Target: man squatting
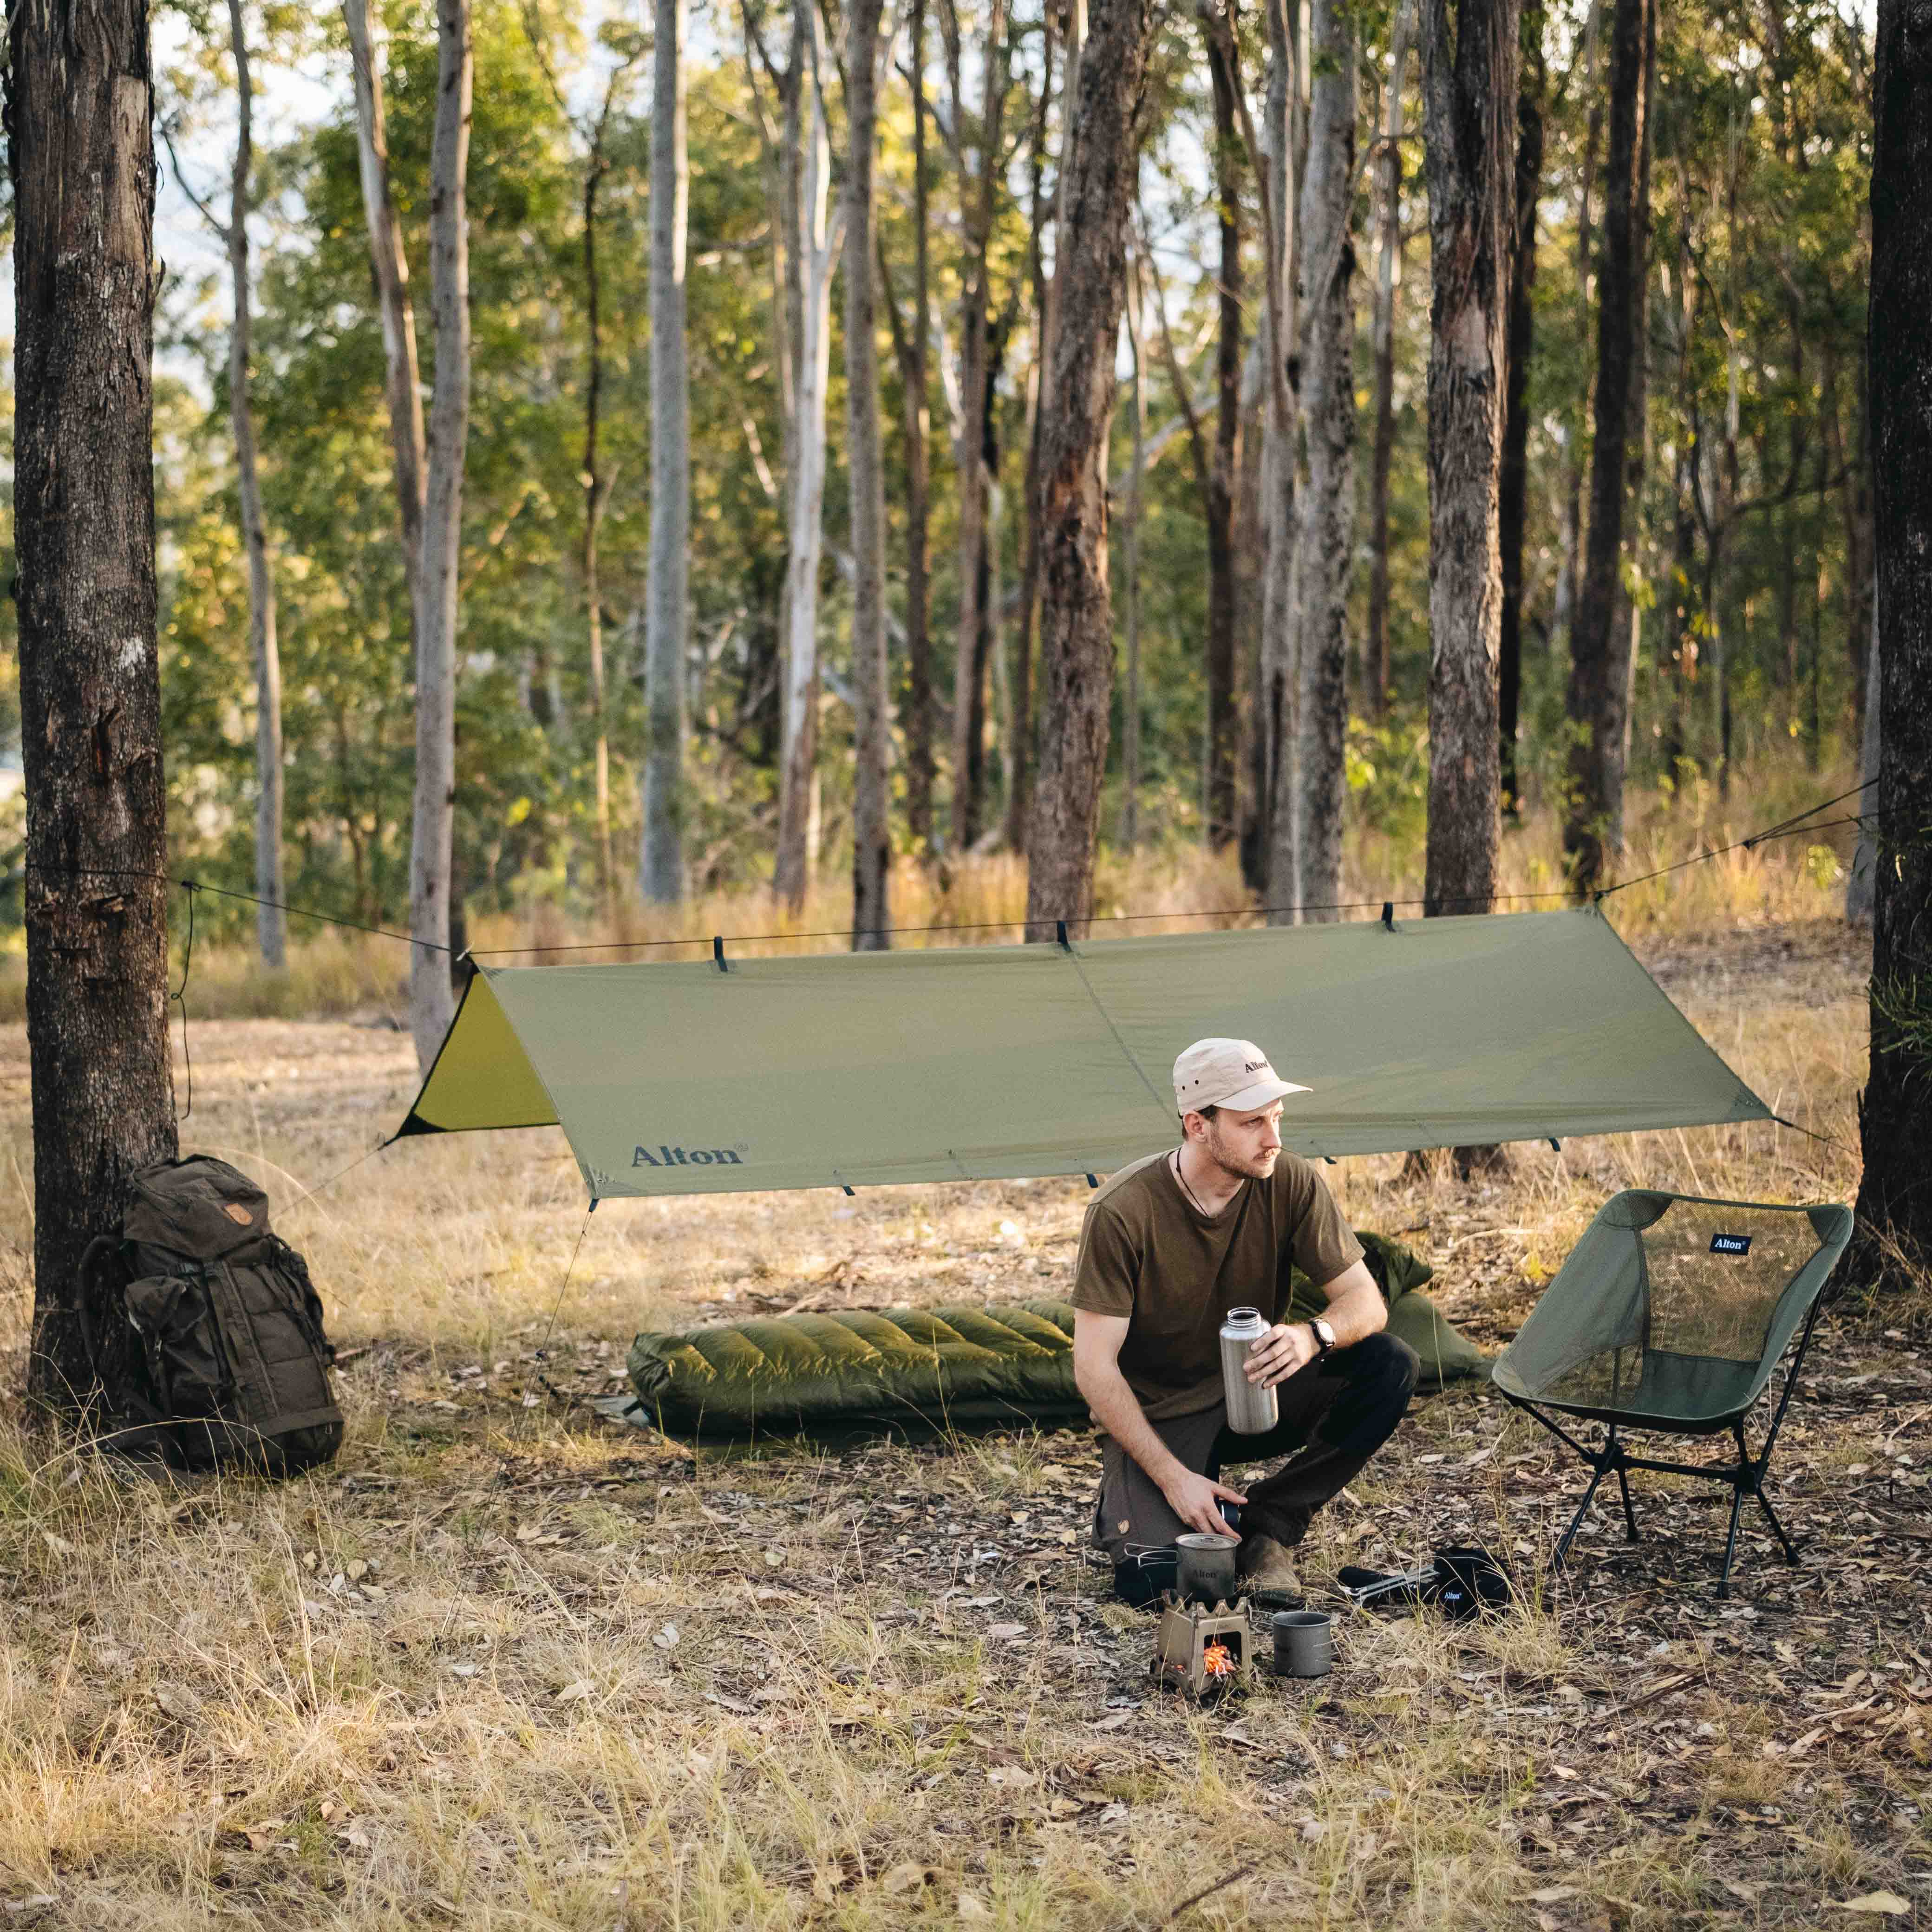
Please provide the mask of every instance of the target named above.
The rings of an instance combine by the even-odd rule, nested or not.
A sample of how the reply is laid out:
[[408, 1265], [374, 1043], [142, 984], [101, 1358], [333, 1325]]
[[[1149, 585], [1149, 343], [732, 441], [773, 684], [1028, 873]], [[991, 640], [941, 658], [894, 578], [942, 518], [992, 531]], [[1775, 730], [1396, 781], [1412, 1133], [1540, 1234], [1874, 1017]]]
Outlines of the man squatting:
[[[1307, 1089], [1281, 1079], [1252, 1042], [1210, 1037], [1180, 1054], [1172, 1076], [1183, 1143], [1120, 1171], [1093, 1196], [1084, 1216], [1076, 1270], [1074, 1359], [1076, 1382], [1102, 1433], [1103, 1470], [1095, 1535], [1113, 1561], [1116, 1591], [1130, 1602], [1150, 1602], [1166, 1579], [1141, 1559], [1172, 1556], [1175, 1537], [1190, 1531], [1238, 1535], [1238, 1570], [1250, 1591], [1300, 1597], [1301, 1586], [1289, 1552], [1303, 1540], [1313, 1514], [1352, 1478], [1397, 1426], [1415, 1384], [1419, 1359], [1406, 1343], [1384, 1333], [1387, 1310], [1356, 1240], [1316, 1166], [1281, 1148], [1282, 1098]], [[1264, 1436], [1239, 1436], [1227, 1429], [1218, 1332], [1231, 1309], [1257, 1306], [1273, 1325], [1252, 1345], [1244, 1370], [1250, 1382], [1278, 1389], [1279, 1424]], [[1289, 1300], [1292, 1263], [1326, 1296], [1327, 1316], [1288, 1326], [1279, 1320]], [[1284, 1465], [1244, 1492], [1220, 1480], [1224, 1461], [1257, 1462], [1286, 1453]]]

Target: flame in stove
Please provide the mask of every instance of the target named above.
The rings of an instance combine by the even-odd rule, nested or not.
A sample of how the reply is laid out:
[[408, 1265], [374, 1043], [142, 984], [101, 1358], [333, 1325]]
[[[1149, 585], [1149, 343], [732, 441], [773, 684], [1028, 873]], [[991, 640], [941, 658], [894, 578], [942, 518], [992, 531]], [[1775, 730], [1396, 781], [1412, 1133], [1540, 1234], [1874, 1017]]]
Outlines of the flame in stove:
[[1225, 1643], [1217, 1641], [1208, 1644], [1202, 1652], [1202, 1666], [1207, 1676], [1217, 1679], [1231, 1675], [1235, 1669], [1234, 1660], [1230, 1648]]

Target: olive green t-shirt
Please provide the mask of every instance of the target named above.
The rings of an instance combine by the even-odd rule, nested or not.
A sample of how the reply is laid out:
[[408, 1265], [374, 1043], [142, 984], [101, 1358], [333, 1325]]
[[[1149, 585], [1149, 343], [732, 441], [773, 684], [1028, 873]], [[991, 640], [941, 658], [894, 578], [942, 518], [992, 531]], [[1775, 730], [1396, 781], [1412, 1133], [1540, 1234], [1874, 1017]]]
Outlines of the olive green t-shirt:
[[1229, 1310], [1252, 1305], [1273, 1324], [1288, 1302], [1292, 1264], [1318, 1287], [1334, 1280], [1364, 1254], [1317, 1168], [1306, 1159], [1283, 1150], [1269, 1180], [1248, 1179], [1219, 1216], [1204, 1216], [1180, 1188], [1166, 1153], [1150, 1156], [1116, 1173], [1094, 1196], [1085, 1212], [1076, 1268], [1073, 1307], [1130, 1321], [1118, 1360], [1124, 1376], [1150, 1420], [1200, 1412], [1222, 1399], [1218, 1332]]

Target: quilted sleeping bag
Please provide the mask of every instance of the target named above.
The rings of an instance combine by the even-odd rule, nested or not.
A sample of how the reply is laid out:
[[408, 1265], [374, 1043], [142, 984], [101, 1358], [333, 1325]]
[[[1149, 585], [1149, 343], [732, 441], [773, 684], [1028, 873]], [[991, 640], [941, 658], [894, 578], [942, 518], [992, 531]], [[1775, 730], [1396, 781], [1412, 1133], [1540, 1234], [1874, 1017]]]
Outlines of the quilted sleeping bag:
[[[884, 1432], [927, 1435], [1007, 1427], [1083, 1425], [1088, 1413], [1074, 1382], [1072, 1354], [1072, 1310], [1065, 1301], [1045, 1299], [1017, 1303], [803, 1313], [737, 1322], [680, 1334], [640, 1333], [628, 1354], [628, 1372], [647, 1419], [670, 1436], [730, 1441], [760, 1435], [840, 1436]], [[1367, 1261], [1390, 1303], [1389, 1330], [1418, 1349], [1424, 1388], [1482, 1372], [1481, 1356], [1417, 1290], [1432, 1270], [1402, 1244], [1372, 1234], [1361, 1234]], [[1293, 1282], [1288, 1319], [1317, 1311], [1322, 1299], [1299, 1274]]]

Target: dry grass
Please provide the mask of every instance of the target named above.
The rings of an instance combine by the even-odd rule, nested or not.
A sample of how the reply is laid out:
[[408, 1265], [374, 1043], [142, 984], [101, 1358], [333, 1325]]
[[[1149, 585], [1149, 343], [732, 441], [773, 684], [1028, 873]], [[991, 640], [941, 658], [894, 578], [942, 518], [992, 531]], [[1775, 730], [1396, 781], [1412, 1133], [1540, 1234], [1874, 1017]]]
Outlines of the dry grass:
[[[616, 1384], [630, 1335], [822, 1297], [836, 1305], [1016, 1296], [1064, 1286], [1086, 1188], [1076, 1180], [611, 1204], [591, 1220], [546, 1362], [537, 1363], [584, 1208], [574, 1167], [554, 1131], [406, 1143], [304, 1198], [398, 1118], [415, 1083], [406, 1036], [332, 1018], [198, 1022], [189, 1147], [218, 1151], [268, 1183], [281, 1230], [309, 1252], [343, 1348], [351, 1435], [336, 1468], [278, 1487], [240, 1479], [171, 1487], [14, 1432], [0, 1442], [0, 1923], [83, 1927], [672, 1928], [1855, 1925], [1836, 1902], [1883, 1891], [1932, 1916], [1932, 1640], [1923, 1604], [1928, 1301], [1844, 1309], [1790, 1427], [1780, 1507], [1811, 1542], [1795, 1576], [1750, 1538], [1734, 1606], [1708, 1594], [1720, 1513], [1641, 1490], [1648, 1539], [1628, 1553], [1606, 1518], [1586, 1530], [1573, 1579], [1539, 1571], [1567, 1474], [1485, 1391], [1427, 1402], [1318, 1527], [1309, 1567], [1402, 1557], [1473, 1534], [1514, 1553], [1532, 1586], [1526, 1608], [1493, 1626], [1346, 1619], [1336, 1676], [1196, 1711], [1147, 1687], [1148, 1623], [1106, 1600], [1083, 1552], [1096, 1459], [1076, 1434], [723, 1460], [597, 1422], [572, 1397]], [[1606, 1192], [1632, 1180], [1756, 1198], [1849, 1198], [1856, 1174], [1847, 1150], [1756, 1126], [1518, 1149], [1509, 1175], [1470, 1190], [1366, 1159], [1330, 1171], [1352, 1217], [1412, 1240], [1438, 1267], [1444, 1306], [1487, 1345], [1508, 1335]], [[1722, 917], [1637, 926], [1641, 950], [1692, 1018], [1767, 1099], [1849, 1144], [1863, 1063], [1860, 959], [1799, 868], [1699, 868], [1732, 896]], [[24, 1038], [0, 1034], [9, 1161], [0, 1242], [0, 1344], [16, 1382], [26, 1316], [29, 1188]], [[1172, 909], [1208, 902], [1216, 880], [1181, 868], [1131, 882]], [[1018, 909], [996, 865], [974, 875], [974, 910]]]

